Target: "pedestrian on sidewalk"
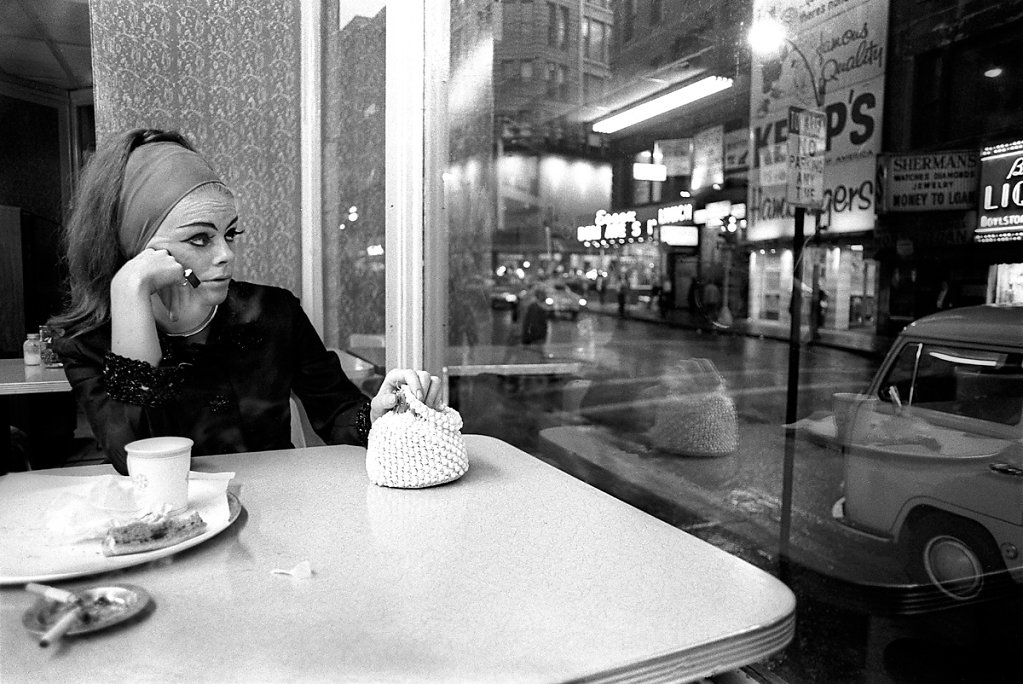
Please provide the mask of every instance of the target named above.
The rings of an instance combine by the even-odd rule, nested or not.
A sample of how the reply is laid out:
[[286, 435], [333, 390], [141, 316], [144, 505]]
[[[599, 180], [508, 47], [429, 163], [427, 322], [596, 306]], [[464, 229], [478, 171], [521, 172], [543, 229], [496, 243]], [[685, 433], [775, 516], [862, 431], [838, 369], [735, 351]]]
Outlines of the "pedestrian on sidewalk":
[[720, 288], [712, 281], [708, 281], [703, 290], [702, 297], [705, 314], [709, 322], [713, 323], [717, 320], [721, 302]]
[[523, 345], [545, 344], [548, 332], [547, 311], [542, 304], [546, 297], [545, 289], [541, 286], [537, 286], [530, 294], [525, 301], [522, 316], [521, 341]]
[[671, 303], [672, 289], [672, 283], [670, 278], [663, 278], [658, 300], [659, 311], [661, 319], [666, 318], [668, 309]]
[[627, 317], [626, 305], [629, 295], [629, 284], [627, 278], [624, 276], [620, 276], [618, 280], [618, 288], [617, 292], [618, 310], [619, 316], [623, 318]]

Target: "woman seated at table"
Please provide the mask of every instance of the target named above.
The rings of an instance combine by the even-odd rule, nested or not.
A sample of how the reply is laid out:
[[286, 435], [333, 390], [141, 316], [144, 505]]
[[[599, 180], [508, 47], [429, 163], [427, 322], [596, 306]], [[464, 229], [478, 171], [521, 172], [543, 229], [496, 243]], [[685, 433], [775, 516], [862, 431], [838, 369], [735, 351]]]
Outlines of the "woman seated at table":
[[284, 289], [233, 280], [235, 268], [234, 242], [244, 232], [233, 195], [205, 159], [179, 133], [140, 129], [127, 132], [97, 152], [82, 176], [65, 234], [70, 296], [69, 308], [52, 322], [66, 331], [56, 344], [70, 384], [111, 464], [121, 473], [126, 473], [125, 444], [143, 437], [169, 435], [187, 436], [194, 440], [193, 455], [291, 448], [290, 396], [293, 392], [301, 401], [317, 434], [328, 443], [366, 445], [370, 424], [395, 406], [395, 389], [406, 383], [431, 406], [439, 405], [440, 382], [426, 372], [403, 369], [390, 370], [372, 402], [344, 375], [337, 355], [327, 350], [293, 294]]

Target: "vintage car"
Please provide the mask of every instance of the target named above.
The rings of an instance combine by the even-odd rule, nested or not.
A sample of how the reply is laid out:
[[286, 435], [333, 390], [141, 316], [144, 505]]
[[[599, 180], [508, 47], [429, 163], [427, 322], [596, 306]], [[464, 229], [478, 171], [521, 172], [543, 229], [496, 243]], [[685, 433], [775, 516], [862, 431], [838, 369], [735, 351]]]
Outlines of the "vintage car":
[[844, 456], [844, 495], [832, 512], [839, 521], [858, 531], [896, 542], [913, 580], [934, 586], [947, 596], [960, 601], [976, 599], [1007, 583], [1007, 578], [1023, 583], [1023, 318], [1023, 306], [991, 305], [949, 310], [910, 323], [897, 339], [865, 394], [843, 406], [835, 417]]
[[491, 289], [489, 295], [491, 307], [495, 309], [513, 309], [518, 305], [519, 299], [519, 292], [517, 288], [509, 285], [498, 285]]
[[544, 304], [552, 317], [561, 317], [575, 320], [587, 303], [586, 299], [561, 282], [555, 282], [546, 284], [546, 296]]

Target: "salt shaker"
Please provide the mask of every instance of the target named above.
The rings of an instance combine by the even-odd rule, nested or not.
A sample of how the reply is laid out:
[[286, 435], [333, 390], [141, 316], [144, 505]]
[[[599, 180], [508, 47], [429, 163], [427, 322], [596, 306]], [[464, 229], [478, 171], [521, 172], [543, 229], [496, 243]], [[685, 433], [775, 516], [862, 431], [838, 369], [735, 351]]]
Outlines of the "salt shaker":
[[40, 335], [37, 333], [29, 333], [26, 340], [23, 345], [23, 353], [25, 366], [37, 366], [41, 364], [41, 348]]

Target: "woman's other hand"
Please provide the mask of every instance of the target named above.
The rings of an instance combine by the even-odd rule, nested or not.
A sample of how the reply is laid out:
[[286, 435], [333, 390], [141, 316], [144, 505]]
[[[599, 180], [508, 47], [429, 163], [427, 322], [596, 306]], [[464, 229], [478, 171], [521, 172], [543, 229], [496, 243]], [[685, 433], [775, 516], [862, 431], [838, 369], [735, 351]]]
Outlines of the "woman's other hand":
[[376, 396], [372, 399], [370, 416], [371, 422], [375, 420], [394, 408], [397, 403], [396, 392], [404, 385], [408, 385], [414, 395], [430, 407], [436, 409], [441, 406], [441, 384], [439, 379], [425, 371], [408, 369], [393, 369], [387, 373]]

